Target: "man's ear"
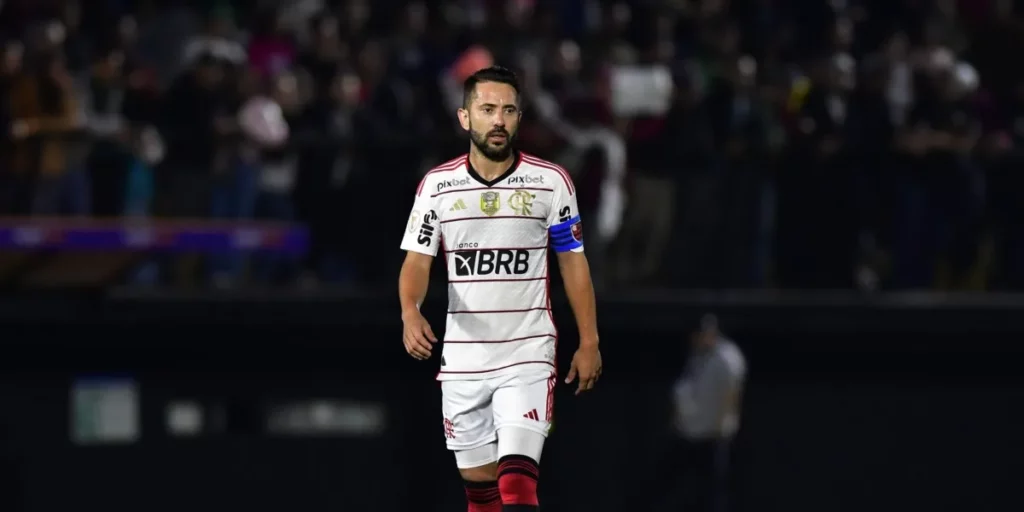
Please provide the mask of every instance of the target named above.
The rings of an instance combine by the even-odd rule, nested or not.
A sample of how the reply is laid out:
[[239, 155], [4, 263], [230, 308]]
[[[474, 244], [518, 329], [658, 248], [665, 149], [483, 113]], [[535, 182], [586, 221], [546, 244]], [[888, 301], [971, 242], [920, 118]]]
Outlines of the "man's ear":
[[457, 114], [460, 124], [464, 130], [469, 130], [469, 112], [464, 108], [458, 108]]

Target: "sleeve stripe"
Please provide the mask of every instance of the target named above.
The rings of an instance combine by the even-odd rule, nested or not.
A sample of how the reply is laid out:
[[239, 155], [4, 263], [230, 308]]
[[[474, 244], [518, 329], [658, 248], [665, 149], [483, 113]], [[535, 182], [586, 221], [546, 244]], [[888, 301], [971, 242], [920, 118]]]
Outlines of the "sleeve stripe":
[[570, 196], [575, 193], [575, 189], [568, 172], [560, 166], [540, 159], [522, 152], [522, 160], [525, 162], [535, 166], [551, 170], [557, 173], [561, 176], [567, 187]]
[[427, 180], [428, 176], [434, 173], [452, 171], [458, 169], [461, 165], [465, 163], [468, 158], [468, 154], [458, 157], [433, 168], [424, 175], [417, 188], [416, 197], [420, 196]]

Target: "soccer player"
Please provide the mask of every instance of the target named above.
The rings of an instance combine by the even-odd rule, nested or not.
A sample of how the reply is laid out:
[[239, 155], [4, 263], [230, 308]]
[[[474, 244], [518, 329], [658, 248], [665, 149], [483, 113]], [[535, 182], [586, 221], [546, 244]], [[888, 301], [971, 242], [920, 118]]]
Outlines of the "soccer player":
[[549, 295], [548, 248], [554, 249], [580, 334], [580, 342], [565, 382], [577, 381], [576, 394], [592, 389], [603, 370], [596, 324], [596, 305], [588, 263], [583, 251], [582, 231], [573, 182], [563, 168], [513, 149], [522, 114], [517, 77], [505, 68], [493, 67], [476, 72], [465, 81], [463, 106], [458, 110], [458, 119], [471, 138], [470, 152], [428, 171], [418, 187], [410, 220], [401, 247], [408, 252], [399, 277], [405, 348], [410, 355], [423, 361], [431, 357], [437, 339], [419, 309], [427, 292], [430, 267], [435, 256], [444, 255], [448, 271], [448, 305], [446, 334], [440, 361], [444, 435], [465, 483], [470, 512], [523, 512], [539, 510], [537, 494], [538, 464], [553, 415], [553, 393], [556, 382], [555, 351], [557, 338]]

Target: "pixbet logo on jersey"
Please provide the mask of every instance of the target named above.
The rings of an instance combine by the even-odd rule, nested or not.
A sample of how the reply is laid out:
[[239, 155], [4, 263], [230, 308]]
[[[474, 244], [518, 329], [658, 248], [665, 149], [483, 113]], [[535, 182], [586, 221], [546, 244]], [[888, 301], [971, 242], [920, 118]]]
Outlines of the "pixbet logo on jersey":
[[513, 176], [508, 179], [508, 183], [511, 185], [539, 185], [544, 183], [544, 176], [528, 176]]
[[521, 249], [502, 249], [498, 250], [460, 251], [454, 252], [455, 272], [456, 276], [517, 275], [526, 274], [529, 270], [529, 251]]
[[430, 210], [424, 215], [417, 240], [419, 244], [429, 247], [436, 229], [432, 224], [439, 218], [434, 210]]
[[439, 181], [437, 184], [437, 192], [441, 192], [443, 190], [447, 188], [469, 185], [470, 183], [470, 178], [466, 177], [466, 178]]

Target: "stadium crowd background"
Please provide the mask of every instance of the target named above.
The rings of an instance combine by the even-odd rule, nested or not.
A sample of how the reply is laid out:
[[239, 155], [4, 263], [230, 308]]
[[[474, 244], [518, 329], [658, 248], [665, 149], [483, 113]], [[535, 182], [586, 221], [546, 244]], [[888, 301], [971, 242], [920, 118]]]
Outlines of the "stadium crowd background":
[[[492, 61], [517, 70], [523, 82], [527, 116], [519, 138], [521, 147], [569, 168], [577, 181], [588, 225], [588, 247], [600, 286], [727, 288], [987, 289], [1024, 287], [1024, 209], [1015, 202], [1024, 140], [1024, 81], [1010, 59], [1023, 47], [1016, 1], [701, 0], [609, 2], [328, 0], [205, 2], [165, 0], [9, 0], [2, 2], [4, 133], [0, 161], [0, 210], [5, 215], [249, 219], [300, 221], [312, 230], [312, 249], [304, 259], [254, 271], [239, 258], [210, 258], [204, 269], [161, 277], [167, 283], [200, 279], [226, 286], [248, 281], [381, 283], [393, 281], [400, 252], [396, 249], [415, 184], [425, 170], [466, 150], [455, 119], [459, 78]], [[237, 112], [247, 99], [265, 93], [280, 104], [291, 130], [286, 145], [261, 148], [239, 131]]]

